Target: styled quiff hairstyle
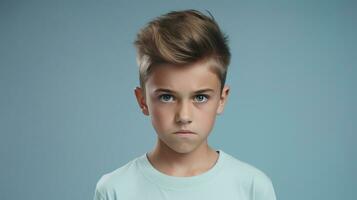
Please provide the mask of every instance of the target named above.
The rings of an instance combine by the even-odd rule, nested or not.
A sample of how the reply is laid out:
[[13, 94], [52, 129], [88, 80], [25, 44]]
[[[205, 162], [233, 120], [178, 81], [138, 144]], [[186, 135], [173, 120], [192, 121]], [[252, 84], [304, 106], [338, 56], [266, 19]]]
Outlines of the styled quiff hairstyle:
[[226, 76], [231, 54], [228, 45], [228, 37], [220, 29], [213, 16], [209, 12], [209, 17], [196, 10], [191, 9], [180, 11], [172, 11], [156, 18], [148, 23], [147, 26], [140, 30], [134, 43], [137, 51], [137, 62], [139, 66], [139, 72], [140, 86], [145, 90], [145, 84], [152, 70], [155, 65], [164, 64], [184, 65], [212, 58], [214, 62], [210, 66], [217, 75], [221, 84], [221, 93], [225, 83]]

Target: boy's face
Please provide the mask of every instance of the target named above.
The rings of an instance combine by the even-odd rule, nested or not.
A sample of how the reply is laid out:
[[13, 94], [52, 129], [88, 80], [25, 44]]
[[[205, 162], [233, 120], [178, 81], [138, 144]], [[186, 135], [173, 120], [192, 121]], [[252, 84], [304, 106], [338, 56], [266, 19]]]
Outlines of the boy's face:
[[[216, 115], [222, 113], [229, 91], [229, 87], [225, 86], [220, 96], [220, 82], [217, 76], [208, 67], [211, 62], [201, 61], [181, 67], [165, 64], [155, 67], [151, 73], [145, 85], [146, 93], [145, 98], [141, 88], [135, 88], [135, 94], [142, 110], [145, 115], [151, 115], [151, 120], [159, 139], [170, 148], [179, 153], [187, 153], [192, 151], [199, 147], [205, 148], [207, 144], [207, 138], [213, 127], [215, 121]], [[176, 134], [181, 130], [189, 130], [194, 134]], [[199, 91], [208, 89], [206, 91]]]

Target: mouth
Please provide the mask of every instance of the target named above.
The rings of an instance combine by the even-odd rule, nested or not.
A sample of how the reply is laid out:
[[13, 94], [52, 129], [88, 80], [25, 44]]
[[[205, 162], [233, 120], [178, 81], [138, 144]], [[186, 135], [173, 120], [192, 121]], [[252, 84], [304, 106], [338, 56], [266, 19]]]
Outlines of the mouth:
[[196, 134], [194, 132], [187, 130], [181, 130], [174, 133], [177, 134], [183, 134], [181, 135], [188, 134]]

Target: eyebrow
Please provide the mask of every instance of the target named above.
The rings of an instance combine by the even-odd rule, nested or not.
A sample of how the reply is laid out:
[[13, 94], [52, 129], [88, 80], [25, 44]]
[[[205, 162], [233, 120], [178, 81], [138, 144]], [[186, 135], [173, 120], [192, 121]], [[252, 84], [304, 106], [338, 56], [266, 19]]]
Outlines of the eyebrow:
[[[169, 89], [161, 88], [159, 88], [155, 90], [154, 93], [164, 92], [176, 94], [177, 92], [174, 91]], [[194, 94], [209, 92], [214, 92], [214, 90], [209, 88], [204, 88], [206, 89], [201, 89], [194, 92]]]

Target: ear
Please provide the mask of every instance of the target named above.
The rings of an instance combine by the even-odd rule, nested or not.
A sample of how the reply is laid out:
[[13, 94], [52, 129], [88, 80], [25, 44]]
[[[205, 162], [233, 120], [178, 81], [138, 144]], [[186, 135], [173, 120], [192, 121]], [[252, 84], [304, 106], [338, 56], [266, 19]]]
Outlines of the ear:
[[222, 88], [222, 93], [220, 98], [219, 105], [217, 109], [217, 115], [221, 114], [223, 112], [225, 104], [226, 104], [228, 97], [230, 89], [228, 85], [225, 85], [223, 89]]
[[143, 114], [148, 116], [149, 114], [148, 107], [146, 103], [145, 97], [144, 94], [145, 96], [143, 89], [139, 87], [136, 87], [134, 90], [136, 98], [140, 108], [141, 108]]

